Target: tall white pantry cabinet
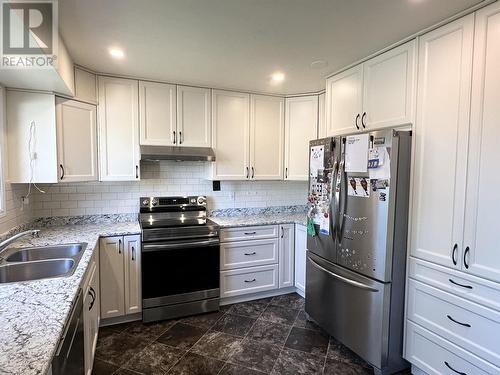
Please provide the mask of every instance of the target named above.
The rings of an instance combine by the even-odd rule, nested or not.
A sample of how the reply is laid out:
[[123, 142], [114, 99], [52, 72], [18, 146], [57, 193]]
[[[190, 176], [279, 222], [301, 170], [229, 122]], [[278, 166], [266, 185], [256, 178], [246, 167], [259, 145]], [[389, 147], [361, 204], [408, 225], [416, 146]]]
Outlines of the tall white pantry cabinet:
[[498, 243], [500, 200], [498, 194], [500, 179], [498, 164], [500, 160], [500, 129], [498, 121], [500, 111], [500, 3], [496, 2], [462, 18], [430, 32], [419, 38], [417, 113], [415, 126], [412, 207], [410, 230], [410, 252], [407, 291], [407, 310], [405, 358], [412, 362], [414, 374], [500, 374], [500, 348], [498, 341], [500, 329], [500, 254]]

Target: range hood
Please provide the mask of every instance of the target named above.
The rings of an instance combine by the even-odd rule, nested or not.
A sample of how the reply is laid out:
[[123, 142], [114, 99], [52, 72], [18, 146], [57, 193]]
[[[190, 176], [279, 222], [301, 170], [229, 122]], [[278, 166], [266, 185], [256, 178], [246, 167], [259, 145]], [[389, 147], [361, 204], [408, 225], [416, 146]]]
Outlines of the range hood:
[[215, 154], [212, 148], [206, 147], [187, 147], [165, 146], [140, 146], [141, 156], [141, 160], [152, 161], [166, 160], [185, 161], [215, 161]]

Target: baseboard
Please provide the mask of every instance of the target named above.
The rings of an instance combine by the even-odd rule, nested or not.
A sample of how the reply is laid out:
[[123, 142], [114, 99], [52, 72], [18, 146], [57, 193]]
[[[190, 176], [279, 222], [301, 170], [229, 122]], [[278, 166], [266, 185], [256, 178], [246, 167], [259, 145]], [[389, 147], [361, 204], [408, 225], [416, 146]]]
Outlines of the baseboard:
[[100, 322], [99, 326], [102, 327], [124, 323], [126, 323], [134, 321], [142, 320], [142, 312], [131, 314], [128, 315], [110, 318], [101, 319]]
[[412, 363], [411, 369], [411, 373], [414, 375], [429, 375], [414, 365]]
[[300, 288], [296, 287], [295, 290], [296, 288], [296, 293], [303, 297], [304, 299], [305, 297], [305, 290], [304, 290]]

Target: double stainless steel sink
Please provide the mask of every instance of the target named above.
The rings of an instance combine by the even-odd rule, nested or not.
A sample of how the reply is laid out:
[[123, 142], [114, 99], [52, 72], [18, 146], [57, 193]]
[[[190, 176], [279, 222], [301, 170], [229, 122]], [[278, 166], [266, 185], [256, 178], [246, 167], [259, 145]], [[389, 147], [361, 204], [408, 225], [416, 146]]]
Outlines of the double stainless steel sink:
[[12, 249], [5, 252], [0, 263], [0, 284], [5, 283], [69, 276], [73, 274], [87, 245], [86, 243], [68, 244]]

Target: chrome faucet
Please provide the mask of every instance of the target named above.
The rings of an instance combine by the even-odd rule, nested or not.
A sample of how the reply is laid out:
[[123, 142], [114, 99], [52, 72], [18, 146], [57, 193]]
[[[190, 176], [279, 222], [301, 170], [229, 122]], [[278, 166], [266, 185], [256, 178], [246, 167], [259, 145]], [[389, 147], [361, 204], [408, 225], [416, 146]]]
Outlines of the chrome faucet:
[[38, 237], [40, 230], [39, 230], [31, 229], [33, 230], [29, 230], [21, 232], [1, 242], [0, 243], [0, 260], [1, 258], [1, 254], [6, 250], [7, 246], [14, 242], [20, 238], [28, 235], [32, 235], [34, 237]]

